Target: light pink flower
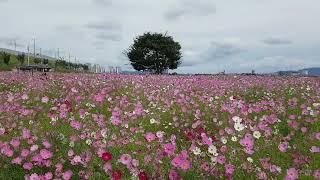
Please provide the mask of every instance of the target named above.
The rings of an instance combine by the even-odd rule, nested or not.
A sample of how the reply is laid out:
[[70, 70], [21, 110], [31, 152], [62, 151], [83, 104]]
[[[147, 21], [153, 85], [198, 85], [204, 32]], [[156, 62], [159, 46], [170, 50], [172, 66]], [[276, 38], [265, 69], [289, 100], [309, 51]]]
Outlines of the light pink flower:
[[33, 166], [33, 164], [29, 162], [27, 162], [23, 164], [23, 168], [27, 170], [31, 170]]
[[40, 152], [40, 156], [44, 159], [48, 159], [52, 157], [53, 156], [52, 152], [51, 152], [46, 149], [41, 149]]
[[125, 165], [129, 165], [131, 163], [132, 159], [130, 155], [128, 154], [122, 154], [120, 157], [119, 162], [120, 162]]
[[72, 174], [73, 174], [71, 170], [67, 170], [69, 171], [64, 172], [62, 176], [63, 180], [70, 180], [72, 176]]
[[145, 135], [145, 139], [149, 142], [154, 141], [156, 137], [153, 133], [149, 132]]
[[164, 149], [164, 150], [169, 156], [173, 154], [176, 148], [175, 145], [172, 144], [172, 143], [168, 143], [163, 145]]
[[289, 168], [287, 171], [287, 173], [285, 179], [288, 180], [294, 180], [298, 179], [298, 171], [294, 168]]

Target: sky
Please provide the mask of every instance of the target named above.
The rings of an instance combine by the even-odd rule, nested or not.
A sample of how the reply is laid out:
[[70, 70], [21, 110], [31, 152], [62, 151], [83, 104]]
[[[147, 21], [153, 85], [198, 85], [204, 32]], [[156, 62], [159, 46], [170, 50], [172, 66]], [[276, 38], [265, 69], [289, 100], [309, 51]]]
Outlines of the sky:
[[189, 0], [163, 0], [159, 1], [143, 0], [30, 0], [26, 1], [18, 0], [0, 0], [0, 47], [14, 49], [14, 41], [16, 41], [17, 50], [26, 51], [28, 43], [32, 47], [32, 38], [36, 38], [36, 47], [37, 53], [41, 47], [43, 53], [54, 57], [58, 48], [61, 56], [67, 57], [71, 53], [71, 59], [77, 58], [82, 63], [95, 63], [105, 66], [120, 66], [124, 69], [131, 70], [128, 59], [123, 55], [123, 51], [131, 45], [135, 37], [146, 32], [155, 32], [166, 33], [172, 37], [181, 44], [183, 57], [181, 66], [174, 72], [185, 73], [215, 73], [224, 71], [229, 72], [249, 72], [253, 69], [259, 73], [274, 72], [280, 70], [296, 70], [309, 67], [320, 67], [320, 24], [317, 20], [320, 16], [320, 0]]

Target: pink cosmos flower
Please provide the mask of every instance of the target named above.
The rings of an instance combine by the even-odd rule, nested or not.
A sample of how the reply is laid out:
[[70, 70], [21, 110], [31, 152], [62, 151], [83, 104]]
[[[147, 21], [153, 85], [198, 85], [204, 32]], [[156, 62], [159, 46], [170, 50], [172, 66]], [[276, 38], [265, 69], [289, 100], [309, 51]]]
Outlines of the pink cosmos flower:
[[125, 165], [129, 165], [131, 163], [132, 159], [130, 155], [128, 154], [122, 154], [120, 157], [119, 162], [120, 162]]
[[[315, 138], [318, 140], [320, 140], [320, 132], [319, 132], [315, 134]], [[1, 133], [0, 132], [0, 134], [1, 134]]]
[[149, 132], [145, 135], [145, 139], [149, 142], [154, 141], [156, 137], [153, 133]]
[[22, 135], [23, 139], [29, 139], [31, 137], [30, 130], [24, 128], [22, 131]]
[[134, 167], [138, 167], [139, 165], [139, 160], [135, 159], [132, 159], [132, 162], [131, 162]]
[[320, 153], [320, 147], [314, 146], [313, 145], [310, 149], [310, 152], [315, 153]]
[[203, 169], [205, 171], [209, 171], [209, 164], [206, 162], [205, 162], [201, 164], [201, 169]]
[[11, 140], [10, 143], [14, 148], [17, 148], [20, 144], [20, 140], [17, 138], [15, 138]]
[[286, 151], [288, 147], [288, 143], [286, 142], [282, 143], [280, 143], [278, 147], [278, 149], [282, 152], [286, 152]]
[[187, 160], [185, 160], [181, 162], [180, 167], [181, 169], [185, 171], [191, 168], [191, 163]]
[[68, 156], [70, 157], [74, 155], [74, 151], [71, 149], [69, 150], [68, 151]]
[[262, 171], [261, 173], [260, 171], [257, 175], [259, 180], [267, 180], [268, 178], [266, 173]]
[[174, 154], [175, 149], [176, 149], [175, 145], [172, 144], [172, 143], [168, 143], [163, 145], [165, 153], [167, 153], [170, 157], [170, 155]]
[[2, 147], [0, 152], [6, 156], [8, 157], [12, 157], [14, 152], [13, 151], [9, 146], [5, 146], [3, 147]]
[[31, 173], [29, 180], [39, 180], [40, 178], [40, 176], [38, 174], [34, 173], [32, 175]]
[[224, 156], [218, 156], [216, 160], [217, 160], [217, 163], [222, 164], [224, 164], [226, 160]]
[[45, 97], [42, 97], [41, 102], [44, 103], [48, 103], [49, 99], [46, 95]]
[[4, 135], [5, 133], [5, 129], [4, 128], [0, 128], [0, 136]]
[[29, 162], [27, 162], [23, 164], [23, 168], [27, 170], [31, 170], [33, 166], [33, 164]]
[[103, 102], [104, 98], [104, 96], [100, 94], [94, 96], [94, 100], [98, 103], [99, 103]]
[[63, 180], [70, 180], [72, 176], [72, 174], [73, 174], [71, 170], [67, 170], [69, 171], [64, 172], [62, 176]]
[[18, 157], [14, 158], [11, 162], [12, 164], [16, 164], [21, 165], [22, 159], [21, 157]]
[[78, 155], [76, 155], [73, 159], [74, 162], [76, 163], [80, 163], [82, 161], [80, 156]]
[[181, 179], [179, 175], [175, 170], [171, 169], [169, 173], [169, 180], [177, 180]]
[[70, 122], [70, 126], [75, 129], [78, 130], [80, 130], [82, 127], [81, 123], [75, 120], [73, 120]]
[[320, 180], [320, 169], [318, 169], [314, 171], [313, 176], [315, 179], [316, 180]]
[[40, 151], [40, 155], [43, 159], [47, 159], [51, 158], [53, 154], [51, 153], [53, 152], [51, 152], [46, 149], [41, 149]]
[[294, 168], [289, 168], [287, 171], [287, 173], [285, 179], [288, 180], [294, 180], [298, 179], [298, 171]]
[[26, 100], [29, 99], [28, 95], [27, 94], [23, 94], [21, 97], [22, 100]]
[[117, 126], [121, 124], [121, 121], [119, 117], [116, 117], [112, 116], [111, 118], [111, 122], [112, 124]]
[[51, 172], [47, 172], [47, 174], [46, 172], [44, 176], [45, 180], [51, 180], [53, 178], [53, 174]]
[[44, 140], [46, 141], [43, 141], [42, 145], [43, 143], [44, 147], [48, 149], [51, 148], [52, 145], [48, 142], [50, 141]]
[[225, 165], [225, 173], [228, 175], [232, 175], [234, 171], [235, 168], [234, 165], [230, 164], [226, 164], [228, 165]]
[[104, 171], [107, 173], [111, 171], [112, 170], [112, 166], [110, 162], [106, 162], [103, 167]]
[[34, 151], [38, 150], [38, 145], [33, 145], [30, 147], [30, 151], [34, 152]]
[[30, 151], [27, 149], [22, 149], [21, 152], [21, 156], [23, 157], [27, 157], [28, 156]]

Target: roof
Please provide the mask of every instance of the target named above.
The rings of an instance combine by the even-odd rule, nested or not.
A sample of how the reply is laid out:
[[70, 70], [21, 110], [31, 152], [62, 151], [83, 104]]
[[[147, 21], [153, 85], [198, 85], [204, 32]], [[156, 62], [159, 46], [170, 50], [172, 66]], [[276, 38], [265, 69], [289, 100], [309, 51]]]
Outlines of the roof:
[[48, 65], [42, 64], [37, 65], [33, 64], [35, 65], [25, 65], [18, 68], [21, 69], [28, 70], [35, 69], [51, 69]]

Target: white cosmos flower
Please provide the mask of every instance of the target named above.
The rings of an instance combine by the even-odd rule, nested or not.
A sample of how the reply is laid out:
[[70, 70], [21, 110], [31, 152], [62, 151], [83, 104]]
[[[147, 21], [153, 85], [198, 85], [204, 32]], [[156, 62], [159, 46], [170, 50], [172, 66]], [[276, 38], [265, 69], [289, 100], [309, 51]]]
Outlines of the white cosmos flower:
[[212, 163], [216, 163], [216, 161], [217, 157], [211, 157], [210, 159]]
[[221, 140], [222, 143], [225, 144], [227, 143], [227, 139], [224, 137], [222, 137]]
[[210, 145], [208, 149], [208, 151], [210, 154], [214, 154], [217, 153], [217, 149], [214, 145]]
[[193, 152], [195, 155], [199, 155], [201, 153], [201, 149], [197, 147], [193, 150]]
[[261, 133], [258, 131], [254, 131], [253, 133], [253, 137], [257, 139], [259, 139], [261, 137]]
[[245, 126], [244, 125], [239, 123], [235, 123], [234, 126], [235, 130], [240, 131], [244, 130]]
[[253, 162], [253, 159], [250, 157], [249, 158], [248, 156], [247, 161], [251, 163]]
[[313, 103], [313, 106], [316, 107], [320, 106], [320, 103]]
[[103, 129], [102, 131], [101, 129], [101, 133], [102, 137], [106, 138], [107, 136], [107, 129]]
[[86, 142], [87, 145], [91, 145], [92, 143], [91, 139], [87, 139]]
[[74, 147], [74, 145], [75, 145], [73, 141], [72, 140], [69, 144], [70, 147]]
[[236, 142], [238, 140], [236, 136], [232, 136], [231, 140], [234, 142]]
[[243, 120], [239, 117], [237, 116], [233, 116], [235, 117], [232, 117], [232, 119], [235, 123], [239, 123]]

